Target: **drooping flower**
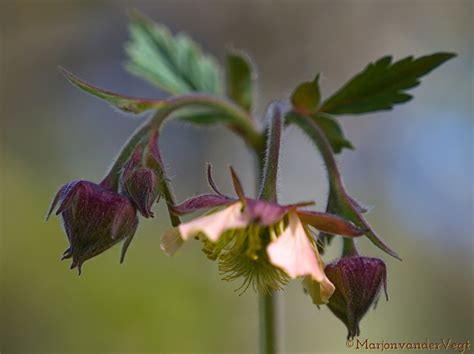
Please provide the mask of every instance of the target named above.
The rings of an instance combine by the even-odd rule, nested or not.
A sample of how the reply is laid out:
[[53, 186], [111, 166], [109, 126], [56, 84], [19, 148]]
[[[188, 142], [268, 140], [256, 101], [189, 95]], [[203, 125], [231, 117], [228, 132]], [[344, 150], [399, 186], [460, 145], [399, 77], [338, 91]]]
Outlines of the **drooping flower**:
[[160, 195], [159, 184], [162, 177], [162, 166], [161, 157], [157, 145], [158, 131], [154, 130], [150, 135], [148, 143], [144, 150], [140, 144], [137, 145], [132, 155], [124, 167], [120, 180], [121, 190], [134, 204], [140, 213], [146, 218], [153, 217], [152, 206], [155, 201], [159, 200]]
[[316, 243], [309, 226], [325, 232], [352, 237], [359, 236], [362, 232], [351, 223], [335, 215], [305, 210], [302, 208], [313, 203], [303, 203], [287, 205], [280, 205], [273, 202], [245, 197], [239, 180], [231, 168], [235, 188], [238, 198], [233, 198], [222, 194], [217, 188], [212, 178], [209, 166], [208, 173], [209, 184], [216, 194], [205, 194], [187, 200], [173, 208], [176, 214], [181, 215], [205, 208], [213, 208], [211, 213], [182, 224], [173, 232], [166, 233], [162, 242], [162, 248], [169, 253], [176, 251], [178, 234], [185, 241], [196, 236], [205, 244], [203, 250], [210, 259], [218, 260], [221, 273], [225, 274], [224, 279], [229, 280], [245, 277], [241, 288], [245, 290], [250, 284], [259, 293], [268, 293], [282, 288], [290, 278], [304, 277], [318, 285], [312, 300], [318, 303], [326, 303], [334, 291], [334, 287], [324, 273], [324, 266], [316, 247]]
[[121, 241], [125, 240], [122, 250], [121, 262], [123, 261], [125, 254], [137, 228], [138, 220], [136, 213], [136, 209], [129, 199], [99, 184], [87, 181], [77, 180], [65, 184], [57, 193], [48, 212], [47, 219], [56, 208], [56, 215], [61, 215], [69, 242], [69, 247], [64, 253], [62, 259], [72, 258], [71, 270], [77, 267], [80, 274], [82, 265], [85, 261], [105, 251]]
[[336, 289], [328, 304], [329, 309], [345, 324], [348, 329], [348, 338], [360, 335], [359, 322], [371, 306], [376, 304], [382, 287], [383, 286], [386, 298], [388, 299], [386, 285], [386, 267], [384, 262], [377, 258], [373, 258], [358, 256], [343, 258], [326, 266], [325, 271], [327, 276], [334, 284]]

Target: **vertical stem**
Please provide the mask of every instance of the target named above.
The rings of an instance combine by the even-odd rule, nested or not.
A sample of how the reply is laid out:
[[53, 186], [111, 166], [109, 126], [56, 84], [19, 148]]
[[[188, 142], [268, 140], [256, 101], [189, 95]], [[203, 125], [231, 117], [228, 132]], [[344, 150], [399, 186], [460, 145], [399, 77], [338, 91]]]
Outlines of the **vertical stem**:
[[259, 305], [260, 327], [260, 354], [277, 354], [277, 341], [276, 304], [277, 300], [275, 294], [269, 294], [267, 295], [259, 295]]
[[263, 168], [261, 175], [262, 179], [258, 198], [266, 200], [273, 202], [277, 202], [277, 179], [280, 147], [281, 143], [282, 125], [281, 111], [277, 104], [274, 104], [268, 108], [267, 114], [270, 119], [267, 130], [267, 143]]
[[[279, 105], [275, 104], [268, 108], [267, 113], [268, 124], [267, 129], [267, 142], [264, 161], [260, 161], [259, 168], [259, 175], [262, 179], [258, 195], [259, 199], [277, 202], [277, 180], [279, 157], [281, 141], [282, 125], [281, 111]], [[260, 336], [260, 354], [275, 354], [278, 352], [277, 313], [277, 297], [275, 293], [263, 295], [259, 295]]]
[[358, 256], [359, 254], [356, 247], [354, 239], [348, 238], [343, 238], [343, 247], [342, 256], [345, 257], [349, 257]]

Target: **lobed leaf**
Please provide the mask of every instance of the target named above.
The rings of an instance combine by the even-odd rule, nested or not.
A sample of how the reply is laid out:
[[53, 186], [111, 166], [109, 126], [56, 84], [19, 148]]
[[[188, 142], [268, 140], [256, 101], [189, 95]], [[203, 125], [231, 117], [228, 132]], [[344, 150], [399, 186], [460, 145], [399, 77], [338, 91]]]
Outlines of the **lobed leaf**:
[[192, 92], [204, 92], [218, 95], [222, 93], [222, 81], [218, 64], [211, 56], [204, 54], [199, 46], [186, 35], [182, 33], [173, 36], [165, 26], [156, 23], [135, 11], [131, 16], [129, 27], [131, 39], [125, 48], [128, 59], [126, 67], [130, 72], [149, 81], [164, 90], [173, 94], [180, 94]]
[[414, 88], [420, 83], [419, 79], [446, 61], [456, 56], [454, 53], [437, 53], [415, 59], [411, 56], [392, 63], [392, 56], [386, 56], [369, 65], [361, 72], [355, 76], [333, 95], [323, 102], [320, 111], [332, 114], [358, 114], [392, 109], [394, 105], [403, 103], [410, 100], [412, 96], [404, 91]]

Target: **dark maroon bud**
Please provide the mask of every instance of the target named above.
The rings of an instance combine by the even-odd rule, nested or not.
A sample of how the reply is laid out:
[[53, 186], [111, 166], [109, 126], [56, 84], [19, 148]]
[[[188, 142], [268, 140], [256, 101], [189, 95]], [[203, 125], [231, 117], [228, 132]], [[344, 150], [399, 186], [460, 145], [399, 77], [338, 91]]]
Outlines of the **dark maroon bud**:
[[146, 218], [155, 216], [151, 210], [153, 203], [159, 199], [159, 187], [157, 177], [154, 171], [148, 168], [139, 168], [131, 173], [123, 183], [124, 191], [130, 198], [140, 212]]
[[47, 218], [57, 207], [56, 215], [61, 215], [69, 242], [69, 247], [64, 253], [62, 259], [72, 258], [71, 269], [78, 268], [80, 274], [82, 264], [87, 260], [100, 254], [121, 241], [125, 240], [122, 250], [121, 262], [123, 262], [124, 256], [138, 226], [138, 220], [135, 208], [128, 198], [102, 186], [88, 181], [73, 181], [63, 186], [57, 193], [52, 203]]
[[379, 259], [357, 256], [353, 257], [343, 258], [326, 266], [325, 272], [330, 281], [335, 285], [336, 290], [329, 300], [328, 307], [348, 328], [348, 339], [360, 335], [359, 323], [372, 304], [376, 305], [382, 285], [388, 301], [386, 286], [386, 267], [383, 261]]
[[144, 217], [153, 217], [152, 207], [154, 202], [159, 200], [160, 194], [160, 181], [162, 173], [161, 166], [161, 158], [158, 150], [157, 141], [158, 133], [154, 131], [151, 133], [148, 144], [144, 151], [140, 144], [136, 147], [132, 155], [124, 167], [121, 179], [121, 191], [129, 198]]

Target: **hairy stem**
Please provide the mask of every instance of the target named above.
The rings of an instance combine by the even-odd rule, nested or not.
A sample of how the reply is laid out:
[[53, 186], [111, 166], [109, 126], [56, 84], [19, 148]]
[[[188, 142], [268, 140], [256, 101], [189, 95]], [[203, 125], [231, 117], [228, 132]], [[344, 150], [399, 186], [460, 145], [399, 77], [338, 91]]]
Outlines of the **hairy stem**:
[[[281, 110], [278, 104], [273, 104], [268, 108], [266, 117], [268, 120], [266, 131], [267, 143], [263, 162], [261, 159], [261, 155], [256, 157], [260, 159], [258, 175], [262, 177], [259, 188], [259, 198], [273, 202], [277, 202], [277, 179], [282, 131], [282, 123]], [[277, 315], [277, 295], [274, 293], [264, 295], [259, 295], [260, 337], [260, 354], [276, 354], [278, 350]]]
[[267, 130], [267, 144], [266, 148], [262, 174], [261, 173], [262, 179], [259, 194], [259, 199], [263, 199], [274, 202], [277, 202], [277, 179], [279, 159], [281, 141], [282, 127], [282, 120], [280, 108], [276, 104], [269, 107], [267, 115], [270, 119]]

